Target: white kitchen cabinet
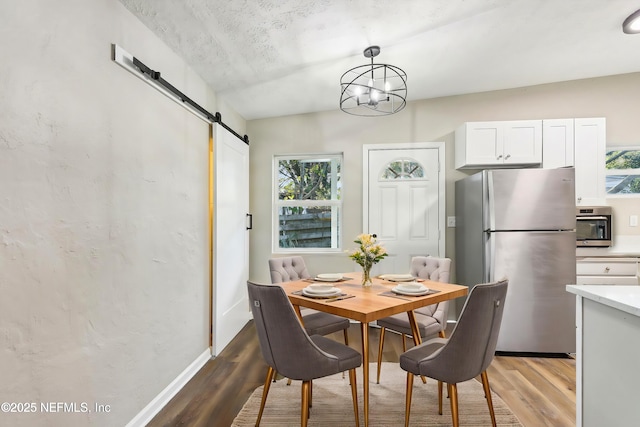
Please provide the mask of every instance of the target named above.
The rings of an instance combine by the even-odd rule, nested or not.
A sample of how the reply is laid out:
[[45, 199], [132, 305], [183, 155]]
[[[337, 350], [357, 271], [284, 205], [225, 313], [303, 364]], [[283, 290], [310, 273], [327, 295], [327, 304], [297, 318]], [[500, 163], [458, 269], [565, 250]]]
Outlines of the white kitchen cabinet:
[[539, 165], [542, 161], [542, 120], [526, 120], [519, 121], [466, 122], [455, 131], [455, 165], [457, 169], [483, 169], [493, 167], [513, 167]]
[[576, 200], [576, 205], [604, 205], [606, 196], [605, 187], [606, 123], [605, 118], [575, 118], [574, 123], [574, 137]]
[[622, 257], [618, 258], [608, 257], [582, 257], [577, 259], [576, 266], [576, 276], [577, 284], [586, 285], [640, 285], [638, 274], [638, 258], [632, 257]]
[[605, 205], [605, 177], [606, 129], [606, 120], [602, 118], [577, 118], [575, 119], [557, 119], [543, 120], [543, 168], [575, 167], [576, 197], [576, 205]]
[[568, 119], [555, 119], [543, 120], [543, 127], [542, 136], [543, 140], [542, 161], [542, 168], [550, 168], [570, 167], [575, 166], [574, 159], [574, 118]]

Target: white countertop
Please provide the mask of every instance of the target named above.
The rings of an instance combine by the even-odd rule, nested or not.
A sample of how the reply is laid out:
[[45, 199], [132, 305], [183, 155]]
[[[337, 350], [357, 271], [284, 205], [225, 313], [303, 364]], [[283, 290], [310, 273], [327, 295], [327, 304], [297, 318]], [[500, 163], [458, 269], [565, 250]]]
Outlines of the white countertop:
[[569, 292], [594, 301], [620, 310], [626, 312], [635, 316], [640, 317], [640, 286], [623, 286], [601, 285], [567, 285], [565, 289]]

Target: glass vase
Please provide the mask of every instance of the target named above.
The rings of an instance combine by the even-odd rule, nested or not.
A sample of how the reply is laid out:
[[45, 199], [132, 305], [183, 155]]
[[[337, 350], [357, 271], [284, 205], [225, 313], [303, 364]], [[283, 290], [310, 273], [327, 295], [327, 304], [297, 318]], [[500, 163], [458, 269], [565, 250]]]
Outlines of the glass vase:
[[372, 286], [372, 281], [370, 273], [371, 269], [371, 266], [364, 266], [363, 269], [362, 279], [361, 283], [363, 287], [367, 287]]

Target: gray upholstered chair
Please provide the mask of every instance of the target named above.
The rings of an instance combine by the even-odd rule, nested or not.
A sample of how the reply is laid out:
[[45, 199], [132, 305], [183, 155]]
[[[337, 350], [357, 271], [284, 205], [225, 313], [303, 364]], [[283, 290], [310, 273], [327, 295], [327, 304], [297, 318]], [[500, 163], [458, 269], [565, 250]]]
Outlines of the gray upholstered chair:
[[[414, 310], [415, 316], [417, 322], [421, 337], [427, 337], [437, 334], [444, 339], [448, 313], [449, 301], [444, 301], [439, 303], [424, 307]], [[411, 274], [416, 277], [445, 283], [449, 282], [451, 262], [450, 258], [440, 258], [429, 256], [417, 256], [412, 258], [411, 265]], [[378, 384], [380, 380], [381, 363], [386, 329], [392, 330], [402, 334], [403, 351], [406, 351], [405, 335], [411, 336], [412, 333], [408, 317], [405, 313], [395, 315], [377, 320], [377, 324], [381, 327], [380, 334], [377, 368], [377, 380]]]
[[349, 372], [356, 425], [359, 425], [356, 384], [356, 368], [362, 365], [362, 358], [359, 352], [345, 345], [319, 335], [309, 336], [304, 329], [283, 289], [278, 286], [256, 284], [248, 281], [248, 294], [262, 354], [265, 361], [269, 367], [266, 376], [262, 398], [256, 426], [260, 423], [270, 386], [276, 371], [289, 378], [302, 381], [301, 425], [306, 427], [311, 405], [311, 380], [346, 371]]
[[400, 356], [400, 367], [407, 372], [405, 426], [409, 423], [410, 409], [414, 375], [422, 375], [438, 380], [439, 414], [442, 415], [442, 382], [447, 383], [450, 401], [453, 424], [455, 427], [459, 426], [458, 413], [457, 384], [474, 378], [480, 374], [493, 426], [496, 424], [488, 377], [486, 370], [493, 360], [501, 324], [508, 284], [507, 279], [500, 282], [476, 285], [470, 293], [455, 327], [448, 339], [435, 338], [411, 349]]
[[[348, 330], [350, 323], [348, 319], [328, 313], [321, 312], [310, 309], [302, 309], [301, 312], [305, 329], [309, 335], [327, 335], [342, 330], [345, 344], [348, 345]], [[269, 265], [272, 284], [308, 278], [311, 277], [306, 267], [303, 257], [299, 256], [292, 256], [269, 259]]]

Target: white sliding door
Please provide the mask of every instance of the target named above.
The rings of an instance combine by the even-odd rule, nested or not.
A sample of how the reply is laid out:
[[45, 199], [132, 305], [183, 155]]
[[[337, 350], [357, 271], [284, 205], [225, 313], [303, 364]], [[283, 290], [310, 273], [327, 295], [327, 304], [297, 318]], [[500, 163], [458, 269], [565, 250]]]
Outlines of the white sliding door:
[[213, 335], [212, 352], [214, 356], [221, 352], [250, 319], [246, 282], [248, 278], [249, 260], [249, 146], [244, 142], [216, 123], [214, 129], [214, 208], [213, 219], [214, 223], [213, 286]]

